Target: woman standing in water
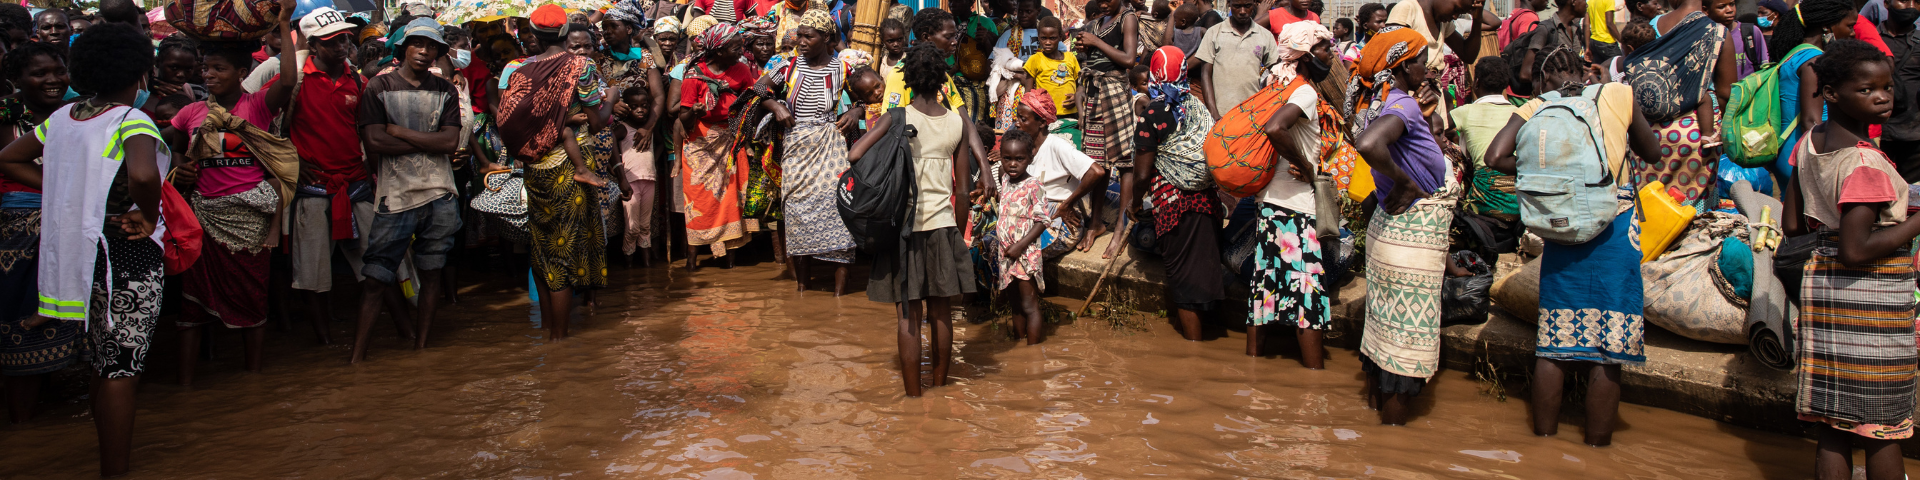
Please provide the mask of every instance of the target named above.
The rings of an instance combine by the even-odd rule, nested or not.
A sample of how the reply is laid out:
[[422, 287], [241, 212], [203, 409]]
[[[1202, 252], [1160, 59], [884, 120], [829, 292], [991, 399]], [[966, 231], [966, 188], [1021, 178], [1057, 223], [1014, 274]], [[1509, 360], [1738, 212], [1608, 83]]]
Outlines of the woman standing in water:
[[566, 17], [559, 7], [546, 4], [532, 15], [533, 31], [543, 50], [509, 73], [499, 106], [500, 135], [517, 162], [524, 164], [529, 208], [528, 219], [535, 281], [541, 289], [541, 316], [551, 339], [565, 339], [575, 289], [606, 286], [605, 235], [592, 189], [600, 188], [580, 180], [585, 145], [566, 122], [571, 114], [584, 111], [588, 119], [587, 132], [605, 128], [604, 82], [590, 60], [565, 50]]
[[776, 57], [776, 64], [757, 82], [755, 89], [764, 92], [762, 104], [787, 130], [781, 162], [780, 194], [786, 226], [785, 244], [789, 270], [803, 292], [807, 286], [809, 257], [835, 263], [835, 296], [844, 295], [848, 264], [853, 263], [855, 243], [835, 207], [837, 177], [848, 168], [844, 130], [858, 121], [858, 113], [842, 111], [837, 100], [847, 89], [850, 68], [834, 55], [837, 35], [833, 20], [826, 11], [815, 9], [803, 14], [794, 32], [798, 55]]
[[1590, 241], [1571, 245], [1545, 241], [1540, 258], [1538, 327], [1532, 398], [1533, 433], [1547, 437], [1557, 434], [1564, 376], [1569, 366], [1588, 369], [1585, 443], [1595, 446], [1610, 445], [1619, 403], [1621, 366], [1644, 364], [1644, 294], [1640, 265], [1642, 254], [1633, 223], [1635, 215], [1634, 185], [1622, 174], [1642, 165], [1627, 162], [1629, 148], [1641, 159], [1657, 159], [1660, 151], [1658, 137], [1634, 102], [1636, 90], [1619, 82], [1586, 87], [1581, 59], [1570, 48], [1560, 47], [1543, 54], [1538, 70], [1543, 96], [1517, 109], [1491, 143], [1485, 156], [1488, 167], [1506, 174], [1514, 174], [1516, 141], [1520, 130], [1548, 101], [1583, 95], [1595, 102], [1595, 118], [1588, 119], [1601, 130], [1606, 165], [1616, 183], [1617, 209], [1613, 221]]
[[1347, 100], [1358, 134], [1354, 147], [1371, 167], [1375, 185], [1373, 201], [1378, 203], [1367, 232], [1368, 306], [1360, 353], [1371, 405], [1380, 409], [1383, 424], [1404, 425], [1409, 401], [1439, 369], [1440, 290], [1445, 268], [1453, 206], [1462, 190], [1447, 157], [1442, 153], [1419, 104], [1405, 89], [1424, 84], [1427, 77], [1427, 40], [1416, 31], [1395, 25], [1381, 30], [1364, 50], [1354, 68], [1355, 92]]
[[[898, 335], [899, 353], [906, 396], [917, 397], [923, 392], [920, 379], [921, 351], [920, 324], [923, 318], [933, 323], [932, 386], [945, 386], [952, 355], [952, 303], [959, 295], [974, 293], [977, 288], [968, 251], [957, 222], [970, 208], [968, 197], [957, 193], [968, 184], [966, 167], [970, 151], [963, 139], [975, 135], [974, 126], [963, 114], [944, 106], [940, 95], [917, 94], [904, 109], [905, 121], [918, 131], [911, 141], [915, 182], [911, 236], [893, 252], [884, 252], [875, 259], [868, 288], [870, 301], [902, 304]], [[937, 92], [948, 80], [950, 67], [945, 62], [946, 54], [931, 44], [910, 47], [903, 64], [906, 87], [915, 92]], [[849, 151], [850, 160], [858, 160], [884, 135], [864, 135]], [[891, 113], [870, 121], [870, 132], [886, 132], [892, 124]]]
[[1797, 371], [1796, 411], [1799, 420], [1819, 423], [1815, 471], [1819, 480], [1842, 480], [1853, 478], [1852, 451], [1856, 446], [1865, 450], [1867, 480], [1898, 480], [1906, 477], [1899, 441], [1913, 437], [1916, 369], [1914, 273], [1909, 245], [1920, 232], [1920, 217], [1908, 215], [1908, 188], [1894, 164], [1870, 142], [1867, 127], [1887, 121], [1893, 109], [1892, 73], [1882, 53], [1862, 41], [1838, 40], [1830, 43], [1815, 69], [1820, 97], [1828, 107], [1829, 121], [1809, 129], [1792, 148], [1798, 166], [1785, 200], [1784, 229], [1791, 235], [1813, 232], [1817, 238], [1801, 289], [1802, 314], [1796, 330], [1802, 367]]
[[743, 218], [742, 190], [747, 186], [747, 173], [733, 168], [733, 136], [729, 134], [730, 105], [757, 79], [753, 67], [741, 62], [745, 46], [738, 27], [726, 22], [709, 26], [693, 39], [694, 51], [679, 90], [679, 118], [687, 135], [681, 150], [681, 181], [684, 189], [689, 271], [698, 271], [697, 247], [709, 247], [715, 257], [727, 257], [729, 266], [734, 261], [728, 251], [745, 245], [748, 239]]
[[[0, 175], [43, 192], [47, 217], [62, 220], [42, 222], [39, 265], [40, 310], [48, 321], [85, 321], [95, 378], [90, 396], [100, 447], [101, 476], [108, 477], [126, 474], [130, 465], [135, 392], [151, 343], [160, 308], [164, 256], [156, 224], [160, 219], [161, 174], [170, 164], [158, 129], [146, 114], [131, 106], [154, 62], [151, 42], [131, 27], [112, 22], [90, 28], [71, 45], [73, 87], [97, 94], [53, 112], [32, 136], [22, 136], [0, 151]], [[33, 161], [44, 157], [44, 167]]]
[[[0, 258], [9, 259], [0, 264], [0, 371], [5, 380], [11, 423], [20, 424], [31, 418], [42, 382], [49, 374], [65, 368], [78, 356], [82, 329], [78, 322], [42, 322], [36, 327], [26, 326], [36, 320], [37, 264], [42, 217], [41, 192], [0, 175]], [[0, 61], [0, 77], [10, 81], [18, 91], [0, 99], [0, 145], [13, 143], [15, 139], [33, 136], [33, 131], [66, 102], [62, 99], [71, 82], [64, 52], [47, 43], [31, 42], [14, 47]]]

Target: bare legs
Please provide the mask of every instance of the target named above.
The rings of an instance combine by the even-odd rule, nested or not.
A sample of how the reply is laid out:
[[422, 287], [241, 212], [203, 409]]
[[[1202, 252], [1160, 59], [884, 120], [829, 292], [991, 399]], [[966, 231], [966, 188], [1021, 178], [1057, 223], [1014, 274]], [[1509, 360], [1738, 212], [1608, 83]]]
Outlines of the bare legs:
[[1184, 338], [1189, 341], [1202, 341], [1201, 325], [1199, 312], [1186, 309], [1176, 309], [1176, 314], [1179, 321], [1181, 333]]
[[[1584, 442], [1592, 446], [1610, 446], [1620, 395], [1620, 366], [1580, 362], [1591, 366], [1590, 377], [1586, 400], [1586, 429]], [[1563, 362], [1541, 358], [1536, 360], [1532, 391], [1533, 431], [1536, 435], [1549, 436], [1557, 434], [1558, 421], [1565, 375]]]
[[4, 376], [4, 382], [7, 397], [10, 423], [18, 425], [27, 422], [34, 414], [40, 388], [47, 375]]
[[135, 413], [134, 405], [135, 389], [139, 379], [135, 376], [123, 378], [95, 378], [91, 389], [92, 406], [100, 448], [101, 477], [112, 477], [126, 474], [130, 470], [131, 436]]
[[571, 288], [556, 290], [551, 289], [540, 275], [535, 275], [536, 285], [541, 291], [539, 296], [542, 322], [548, 331], [548, 337], [550, 341], [565, 339], [567, 335], [572, 308], [573, 292]]
[[301, 291], [295, 295], [303, 299], [309, 322], [320, 344], [328, 346], [331, 342], [327, 326], [331, 315], [331, 306], [332, 292]]
[[[197, 326], [180, 331], [179, 349], [177, 356], [179, 369], [178, 376], [178, 385], [185, 386], [192, 385], [205, 330], [205, 326]], [[248, 372], [258, 373], [263, 369], [264, 341], [266, 334], [265, 324], [240, 329], [244, 340], [245, 367]]]
[[1904, 468], [1899, 445], [1893, 441], [1867, 438], [1829, 427], [1819, 427], [1815, 466], [1817, 480], [1848, 480], [1852, 478], [1852, 450], [1856, 445], [1866, 451], [1866, 479], [1871, 480], [1900, 480], [1905, 478]]
[[[410, 311], [397, 290], [388, 284], [369, 278], [362, 282], [363, 289], [362, 303], [357, 321], [355, 340], [349, 363], [354, 364], [363, 360], [373, 322], [381, 311], [383, 302], [387, 303], [396, 327], [402, 339], [413, 339], [418, 342], [424, 340], [424, 332], [418, 335], [413, 332], [413, 326], [404, 319]], [[427, 306], [426, 298], [434, 295], [423, 295], [422, 305]]]
[[[787, 256], [786, 261], [790, 273], [797, 283], [797, 292], [804, 292], [810, 279], [810, 264], [811, 256]], [[834, 263], [835, 267], [834, 280], [834, 295], [837, 297], [846, 295], [847, 264]]]
[[[921, 311], [922, 301], [897, 302], [897, 317], [900, 322], [898, 334], [899, 358], [901, 362], [903, 383], [907, 397], [919, 397], [922, 393], [920, 367], [922, 358], [920, 336]], [[924, 299], [925, 315], [933, 324], [932, 340], [933, 346], [933, 386], [945, 386], [952, 355], [952, 329], [951, 298], [940, 297]]]
[[[423, 350], [426, 346], [431, 321], [434, 315], [442, 293], [441, 286], [444, 280], [443, 269], [437, 270], [421, 270], [417, 275], [421, 280], [418, 298], [417, 319], [417, 334], [415, 338], [415, 350]], [[446, 294], [451, 295], [451, 291], [447, 291]]]
[[1024, 337], [1027, 345], [1034, 345], [1041, 342], [1044, 338], [1043, 321], [1038, 299], [1039, 292], [1036, 283], [1032, 280], [1015, 279], [1013, 282], [1017, 287], [1019, 307], [1023, 318], [1017, 318], [1012, 321], [1016, 332], [1020, 337]]
[[1300, 328], [1297, 332], [1297, 341], [1302, 354], [1301, 363], [1306, 368], [1314, 370], [1324, 369], [1324, 362], [1325, 352], [1323, 346], [1325, 331], [1308, 328]]

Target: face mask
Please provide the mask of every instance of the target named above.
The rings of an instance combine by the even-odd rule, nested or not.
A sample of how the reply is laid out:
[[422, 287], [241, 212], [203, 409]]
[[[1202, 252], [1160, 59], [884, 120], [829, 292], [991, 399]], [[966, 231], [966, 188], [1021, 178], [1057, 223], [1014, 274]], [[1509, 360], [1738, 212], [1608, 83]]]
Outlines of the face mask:
[[137, 92], [133, 105], [137, 108], [144, 105], [148, 102], [150, 95], [149, 91], [144, 86], [139, 90]]
[[1774, 20], [1770, 17], [1762, 16], [1757, 19], [1757, 24], [1762, 28], [1772, 28], [1774, 25]]
[[[1889, 12], [1886, 22], [1882, 25], [1912, 25], [1916, 20], [1920, 20], [1920, 8], [1907, 8], [1905, 9], [1896, 9]], [[1893, 27], [1885, 27], [1891, 30]]]
[[462, 69], [467, 67], [471, 61], [471, 50], [457, 49], [453, 51], [454, 55], [451, 61], [453, 65], [456, 69]]
[[1315, 83], [1323, 81], [1330, 73], [1330, 66], [1319, 59], [1319, 57], [1309, 54], [1300, 65], [1310, 81]]

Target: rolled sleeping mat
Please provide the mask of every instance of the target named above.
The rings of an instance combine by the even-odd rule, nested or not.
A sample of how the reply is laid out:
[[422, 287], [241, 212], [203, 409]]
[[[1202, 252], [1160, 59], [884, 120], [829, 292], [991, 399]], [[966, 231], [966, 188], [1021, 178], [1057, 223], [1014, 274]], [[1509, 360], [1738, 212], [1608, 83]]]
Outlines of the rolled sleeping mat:
[[[1797, 361], [1791, 321], [1799, 313], [1790, 302], [1788, 293], [1778, 277], [1774, 275], [1774, 248], [1768, 248], [1759, 240], [1761, 232], [1755, 229], [1749, 237], [1755, 239], [1750, 243], [1757, 247], [1753, 253], [1754, 260], [1752, 296], [1749, 305], [1746, 329], [1749, 340], [1749, 349], [1756, 359], [1768, 367], [1785, 370], [1793, 369]], [[1737, 209], [1748, 217], [1750, 230], [1761, 224], [1762, 212], [1770, 210], [1770, 225], [1778, 232], [1780, 216], [1784, 211], [1781, 202], [1769, 196], [1755, 192], [1747, 181], [1739, 181], [1731, 187], [1730, 192]]]

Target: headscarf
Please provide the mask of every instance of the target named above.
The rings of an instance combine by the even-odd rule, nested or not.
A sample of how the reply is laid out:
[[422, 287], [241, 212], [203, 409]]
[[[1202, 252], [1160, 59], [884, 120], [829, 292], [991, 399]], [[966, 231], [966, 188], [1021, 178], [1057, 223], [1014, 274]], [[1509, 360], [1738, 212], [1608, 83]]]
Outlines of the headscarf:
[[655, 21], [652, 27], [652, 31], [656, 35], [664, 33], [681, 33], [682, 27], [680, 20], [676, 17], [669, 16], [663, 17]]
[[1391, 69], [1421, 54], [1427, 45], [1425, 37], [1418, 32], [1400, 25], [1389, 25], [1377, 33], [1362, 52], [1360, 59], [1351, 66], [1352, 78], [1347, 88], [1345, 104], [1341, 111], [1349, 118], [1355, 118], [1354, 129], [1365, 129], [1365, 119], [1373, 116], [1355, 115], [1358, 111], [1366, 109], [1378, 99], [1384, 98], [1391, 85]]
[[1286, 85], [1298, 77], [1297, 68], [1300, 59], [1308, 54], [1312, 47], [1321, 42], [1332, 39], [1332, 34], [1327, 28], [1317, 22], [1293, 22], [1284, 26], [1276, 36], [1278, 43], [1276, 51], [1280, 60], [1271, 69], [1269, 73], [1279, 85]]
[[728, 23], [717, 23], [703, 31], [693, 39], [692, 44], [693, 49], [692, 56], [696, 61], [706, 56], [710, 51], [721, 48], [731, 41], [737, 39], [741, 32], [740, 28]]
[[1057, 112], [1050, 94], [1043, 89], [1030, 89], [1020, 97], [1020, 103], [1028, 107], [1046, 123], [1052, 124], [1057, 118]]
[[856, 69], [871, 64], [873, 59], [872, 55], [863, 50], [848, 48], [850, 49], [841, 50], [837, 58], [849, 69]]
[[769, 16], [764, 16], [760, 17], [756, 17], [738, 24], [738, 28], [744, 35], [755, 37], [772, 37], [778, 27], [778, 23]]
[[1190, 90], [1186, 77], [1185, 60], [1185, 53], [1176, 46], [1164, 46], [1153, 51], [1149, 62], [1147, 95], [1154, 101], [1163, 102], [1173, 114], [1177, 123], [1184, 122], [1187, 113], [1184, 104]]
[[685, 25], [685, 35], [689, 38], [697, 37], [705, 31], [719, 23], [717, 19], [709, 15], [702, 15], [688, 21]]
[[615, 3], [606, 13], [607, 17], [626, 24], [639, 27], [644, 27], [648, 25], [645, 13], [641, 9], [638, 0], [623, 0]]
[[837, 37], [837, 25], [832, 15], [828, 11], [820, 9], [811, 9], [802, 15], [799, 21], [800, 26], [810, 27], [827, 37]]

